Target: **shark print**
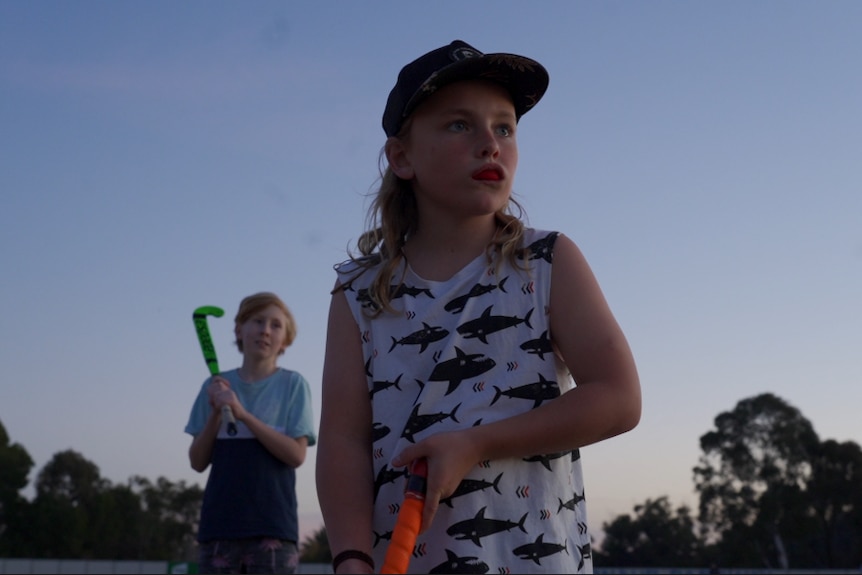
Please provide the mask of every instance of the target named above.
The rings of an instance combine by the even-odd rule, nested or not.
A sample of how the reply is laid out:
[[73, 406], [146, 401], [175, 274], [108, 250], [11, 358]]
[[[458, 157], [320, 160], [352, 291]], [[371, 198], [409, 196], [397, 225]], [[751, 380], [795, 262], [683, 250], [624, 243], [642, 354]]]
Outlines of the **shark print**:
[[[373, 306], [369, 292], [380, 265], [364, 269], [354, 260], [336, 268], [341, 285], [350, 284], [346, 298], [361, 344], [371, 411], [368, 429], [374, 500], [370, 529], [374, 545], [370, 552], [376, 564], [383, 565], [403, 498], [408, 468], [392, 466], [392, 458], [411, 445], [439, 434], [507, 420], [543, 405], [574, 388], [575, 382], [557, 356], [550, 329], [550, 289], [556, 232], [525, 228], [514, 262], [497, 251], [471, 261], [445, 281], [426, 281], [404, 262], [397, 267], [389, 284], [395, 312], [368, 313]], [[412, 551], [410, 570], [425, 573], [591, 573], [590, 537], [580, 452], [573, 450], [522, 458], [484, 459], [468, 471], [452, 493], [441, 499], [434, 522], [422, 533]]]
[[439, 326], [431, 326], [423, 321], [423, 329], [414, 332], [398, 340], [393, 336], [391, 336], [392, 342], [389, 352], [391, 353], [398, 345], [420, 345], [419, 353], [424, 352], [431, 343], [444, 339], [449, 333], [449, 331]]
[[[413, 287], [402, 284], [403, 285], [390, 285], [390, 299], [393, 300], [400, 298], [406, 295], [416, 298], [420, 295], [424, 294], [433, 299], [434, 297], [430, 289]], [[378, 309], [379, 307], [378, 303], [373, 300], [367, 288], [361, 288], [356, 291], [356, 301], [360, 303], [363, 308]]]
[[537, 455], [525, 458], [522, 460], [529, 462], [540, 462], [548, 471], [552, 471], [550, 464], [550, 460], [558, 459], [567, 455], [571, 452], [568, 451], [558, 452], [559, 453]]
[[559, 506], [557, 511], [558, 515], [563, 509], [567, 509], [571, 511], [574, 511], [578, 503], [585, 500], [584, 496], [576, 493], [573, 498], [565, 502], [560, 498], [558, 498]]
[[376, 501], [380, 488], [387, 483], [393, 483], [398, 479], [402, 477], [406, 477], [410, 474], [406, 467], [400, 470], [396, 470], [385, 465], [380, 470], [375, 479], [374, 484], [374, 498]]
[[376, 442], [381, 439], [387, 436], [391, 431], [389, 427], [379, 422], [373, 422], [372, 427], [372, 443]]
[[387, 389], [394, 387], [399, 390], [401, 390], [399, 383], [401, 378], [404, 374], [400, 374], [394, 381], [374, 381], [372, 389], [369, 393], [371, 398], [373, 399], [374, 394]]
[[525, 513], [518, 522], [507, 520], [489, 519], [485, 517], [485, 511], [487, 507], [482, 507], [477, 514], [473, 518], [455, 523], [448, 528], [446, 532], [456, 540], [469, 540], [481, 548], [481, 538], [510, 530], [516, 527], [525, 533], [528, 533], [524, 526], [528, 513]]
[[435, 299], [429, 288], [419, 288], [408, 286], [404, 284], [398, 286], [390, 286], [390, 297], [394, 300], [403, 297], [405, 294], [415, 298], [423, 294], [427, 295], [430, 298]]
[[591, 546], [589, 542], [582, 546], [578, 545], [578, 550], [580, 553], [580, 558], [578, 566], [579, 571], [583, 569], [585, 564], [585, 559], [591, 558]]
[[553, 354], [553, 346], [548, 334], [548, 330], [545, 330], [539, 338], [529, 340], [521, 344], [519, 348], [530, 354], [538, 355], [540, 359], [544, 360], [544, 354]]
[[498, 494], [502, 494], [498, 486], [501, 478], [503, 474], [501, 472], [492, 483], [484, 480], [463, 479], [451, 495], [439, 501], [453, 508], [452, 500], [458, 497], [463, 496], [478, 491], [482, 491], [492, 486]]
[[492, 369], [496, 364], [493, 359], [487, 357], [483, 354], [466, 354], [456, 345], [455, 349], [457, 357], [437, 364], [428, 379], [430, 381], [448, 381], [449, 385], [446, 394], [452, 393], [464, 379], [476, 377]]
[[522, 559], [534, 561], [537, 565], [541, 565], [541, 559], [548, 556], [565, 551], [568, 554], [568, 550], [566, 544], [545, 543], [543, 539], [545, 534], [541, 533], [537, 538], [534, 543], [523, 545], [514, 549], [513, 553]]
[[483, 574], [489, 572], [489, 566], [477, 557], [460, 557], [451, 550], [446, 548], [447, 560], [432, 568], [428, 573], [431, 574]]
[[414, 442], [414, 435], [419, 433], [439, 422], [449, 418], [458, 423], [458, 421], [455, 415], [461, 404], [460, 403], [449, 413], [436, 413], [420, 415], [418, 412], [420, 405], [415, 406], [411, 414], [403, 431], [402, 436], [412, 443]]
[[444, 310], [456, 314], [462, 312], [470, 298], [475, 298], [493, 291], [499, 288], [501, 291], [506, 292], [504, 286], [509, 277], [507, 276], [501, 280], [499, 284], [474, 284], [468, 293], [457, 297], [451, 300], [444, 306]]
[[559, 397], [560, 393], [559, 387], [556, 381], [549, 381], [539, 374], [539, 381], [503, 391], [498, 387], [494, 385], [495, 395], [490, 405], [494, 405], [499, 398], [504, 395], [510, 398], [526, 399], [534, 401], [533, 408], [539, 407], [543, 401], [553, 399]]
[[391, 541], [392, 535], [392, 531], [385, 532], [387, 533], [380, 534], [375, 531], [373, 532], [375, 540], [372, 547], [376, 547], [382, 540]]
[[419, 390], [412, 404], [412, 405], [416, 405], [420, 398], [423, 390], [424, 390], [425, 384], [424, 382], [418, 379], [414, 379], [417, 384], [419, 388]]
[[518, 256], [519, 259], [533, 260], [542, 259], [548, 263], [552, 263], [553, 253], [553, 247], [558, 235], [557, 233], [551, 233], [541, 239], [535, 241], [526, 247]]
[[368, 289], [363, 289], [357, 290], [356, 301], [360, 303], [363, 308], [375, 310], [379, 308], [378, 304], [373, 300]]
[[477, 338], [483, 343], [488, 344], [487, 336], [498, 331], [523, 324], [532, 329], [530, 322], [530, 318], [535, 308], [531, 309], [523, 319], [513, 316], [492, 316], [491, 312], [493, 305], [487, 308], [479, 318], [463, 323], [456, 328], [457, 332], [462, 335], [465, 339]]

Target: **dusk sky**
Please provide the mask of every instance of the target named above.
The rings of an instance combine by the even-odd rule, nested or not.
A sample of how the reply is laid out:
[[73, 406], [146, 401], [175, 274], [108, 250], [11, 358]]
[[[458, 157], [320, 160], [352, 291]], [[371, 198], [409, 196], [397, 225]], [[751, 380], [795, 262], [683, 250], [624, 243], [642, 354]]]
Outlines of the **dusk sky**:
[[[182, 433], [193, 401], [207, 373], [190, 315], [198, 305], [222, 306], [226, 317], [209, 321], [222, 369], [237, 367], [241, 358], [232, 341], [233, 316], [242, 297], [261, 290], [277, 292], [294, 311], [300, 332], [279, 364], [302, 373], [311, 384], [317, 425], [327, 314], [336, 265], [363, 230], [369, 195], [377, 181], [384, 103], [402, 65], [425, 52], [461, 38], [484, 52], [512, 52], [535, 58], [550, 71], [550, 90], [519, 126], [520, 163], [513, 188], [533, 227], [563, 231], [583, 249], [634, 352], [643, 385], [643, 421], [630, 433], [582, 450], [592, 529], [659, 495], [696, 508], [692, 468], [699, 462], [699, 437], [712, 429], [714, 416], [759, 393], [772, 392], [799, 409], [823, 439], [862, 442], [862, 212], [862, 2], [849, 0], [464, 2], [199, 1], [87, 2], [0, 0], [0, 361], [4, 374], [0, 422], [36, 461], [30, 479], [59, 451], [73, 449], [98, 466], [104, 479], [123, 484], [133, 475], [205, 484], [188, 463], [189, 436]], [[315, 447], [297, 473], [302, 533], [321, 526], [314, 479]]]

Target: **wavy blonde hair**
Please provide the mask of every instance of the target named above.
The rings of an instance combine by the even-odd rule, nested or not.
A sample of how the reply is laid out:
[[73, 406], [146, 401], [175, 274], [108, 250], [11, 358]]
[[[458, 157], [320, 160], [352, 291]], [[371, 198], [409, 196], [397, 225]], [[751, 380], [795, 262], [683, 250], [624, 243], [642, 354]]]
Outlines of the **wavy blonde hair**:
[[[391, 305], [392, 281], [399, 266], [404, 259], [402, 249], [410, 235], [416, 230], [418, 223], [418, 208], [411, 181], [398, 177], [385, 162], [385, 147], [381, 150], [379, 159], [380, 183], [366, 217], [366, 231], [361, 234], [356, 243], [355, 251], [349, 251], [350, 260], [356, 264], [358, 269], [356, 275], [338, 286], [332, 293], [348, 288], [354, 279], [369, 269], [381, 264], [369, 288], [368, 295], [373, 303], [373, 316], [379, 315], [382, 311], [395, 312]], [[489, 262], [494, 260], [494, 254], [498, 253], [518, 267], [526, 268], [524, 263], [517, 261], [525, 226], [521, 219], [526, 214], [523, 208], [511, 195], [507, 205], [494, 214], [498, 229], [485, 252]], [[408, 138], [413, 119], [408, 117], [395, 137], [404, 140]], [[397, 287], [403, 283], [403, 276], [397, 280]], [[516, 216], [512, 210], [513, 206], [518, 211]], [[497, 268], [501, 260], [497, 260]]]

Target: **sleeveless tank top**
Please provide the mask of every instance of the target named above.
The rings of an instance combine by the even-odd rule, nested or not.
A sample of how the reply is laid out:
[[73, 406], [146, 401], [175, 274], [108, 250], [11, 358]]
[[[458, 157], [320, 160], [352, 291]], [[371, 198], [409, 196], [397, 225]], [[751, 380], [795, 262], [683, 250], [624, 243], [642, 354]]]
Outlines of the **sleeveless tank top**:
[[[390, 466], [391, 459], [407, 445], [442, 431], [455, 430], [505, 419], [540, 406], [574, 387], [570, 374], [553, 349], [549, 323], [549, 302], [554, 243], [559, 233], [526, 228], [517, 266], [503, 260], [498, 268], [483, 254], [446, 281], [428, 281], [415, 274], [406, 263], [395, 273], [390, 290], [395, 313], [384, 312], [371, 318], [375, 305], [367, 293], [377, 268], [362, 271], [351, 261], [335, 267], [361, 335], [369, 396], [372, 404], [374, 491], [374, 560], [381, 566], [404, 494], [407, 470]], [[532, 573], [590, 573], [592, 566], [580, 453], [576, 450], [562, 453], [538, 453], [530, 457], [483, 461], [468, 473], [453, 494], [442, 501], [430, 529], [419, 536], [410, 564], [411, 573]]]

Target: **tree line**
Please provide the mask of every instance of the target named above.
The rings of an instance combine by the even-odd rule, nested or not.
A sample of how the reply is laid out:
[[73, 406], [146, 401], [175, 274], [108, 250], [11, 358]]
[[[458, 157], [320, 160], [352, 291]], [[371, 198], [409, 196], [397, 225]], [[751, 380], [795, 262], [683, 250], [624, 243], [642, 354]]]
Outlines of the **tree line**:
[[[142, 476], [133, 476], [124, 484], [114, 484], [101, 477], [99, 468], [75, 450], [57, 452], [36, 476], [35, 495], [31, 502], [23, 496], [34, 461], [23, 446], [11, 442], [4, 425], [0, 421], [0, 557], [42, 559], [93, 559], [196, 562], [197, 558], [196, 537], [203, 492], [199, 485], [160, 477], [154, 482]], [[300, 545], [301, 560], [305, 562], [329, 561], [328, 546], [320, 552], [320, 534], [315, 534]]]
[[[714, 428], [699, 438], [702, 452], [692, 473], [699, 502], [696, 512], [685, 505], [674, 508], [667, 495], [650, 498], [628, 513], [603, 524], [604, 539], [591, 550], [596, 567], [651, 567], [796, 568], [855, 569], [862, 565], [862, 450], [855, 441], [820, 440], [809, 420], [796, 408], [774, 394], [766, 393], [739, 401], [733, 409], [715, 416]], [[0, 422], [0, 557], [196, 561], [195, 537], [203, 492], [200, 487], [159, 477], [155, 482], [133, 475], [125, 484], [115, 485], [101, 477], [97, 466], [72, 449], [57, 453], [38, 473], [32, 502], [21, 494], [34, 463], [24, 447], [10, 442], [8, 434]], [[323, 527], [300, 544], [303, 562], [328, 562], [332, 558]]]
[[0, 557], [34, 558], [195, 561], [195, 534], [203, 493], [201, 487], [160, 477], [154, 482], [140, 476], [132, 476], [126, 484], [116, 485], [101, 477], [98, 467], [73, 449], [56, 453], [37, 475], [33, 501], [28, 500], [20, 493], [28, 484], [27, 478], [34, 464], [26, 449], [17, 443], [10, 443], [5, 427], [0, 422]]
[[595, 564], [619, 567], [677, 567], [712, 566], [729, 568], [812, 569], [858, 569], [862, 563], [862, 449], [853, 441], [820, 440], [810, 421], [796, 408], [774, 394], [766, 393], [739, 401], [733, 410], [720, 413], [714, 420], [715, 428], [700, 437], [701, 454], [692, 474], [699, 503], [696, 513], [684, 505], [674, 509], [667, 496], [660, 496], [635, 506], [632, 514], [622, 515], [603, 525], [604, 539], [594, 554]]

